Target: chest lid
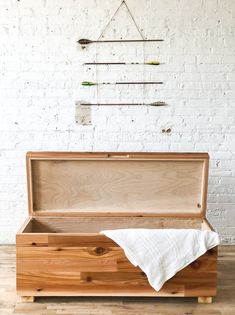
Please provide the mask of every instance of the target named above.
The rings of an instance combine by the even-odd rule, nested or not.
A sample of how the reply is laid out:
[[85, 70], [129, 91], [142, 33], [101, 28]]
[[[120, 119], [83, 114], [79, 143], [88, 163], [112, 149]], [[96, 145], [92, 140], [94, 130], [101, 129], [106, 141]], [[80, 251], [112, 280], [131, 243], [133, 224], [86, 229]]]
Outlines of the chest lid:
[[176, 216], [205, 217], [208, 177], [208, 167], [209, 157], [207, 153], [108, 153], [98, 152], [94, 153], [62, 152], [28, 152], [27, 157], [27, 175], [29, 211], [31, 215], [63, 216], [90, 215], [113, 216], [117, 215], [128, 216]]

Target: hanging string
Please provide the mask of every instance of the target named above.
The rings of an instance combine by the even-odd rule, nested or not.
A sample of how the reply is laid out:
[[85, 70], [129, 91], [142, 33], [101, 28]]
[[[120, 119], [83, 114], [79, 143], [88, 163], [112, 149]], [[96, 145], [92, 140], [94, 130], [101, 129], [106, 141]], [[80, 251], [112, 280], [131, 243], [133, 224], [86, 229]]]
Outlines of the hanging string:
[[[142, 39], [144, 40], [145, 39], [140, 29], [137, 24], [133, 15], [129, 7], [125, 1], [126, 0], [123, 0], [118, 7], [106, 25], [98, 38], [98, 41], [102, 37], [106, 30], [109, 26], [118, 12], [122, 6], [123, 5], [125, 5], [128, 12], [139, 34], [141, 38]], [[99, 94], [99, 87], [97, 84], [96, 89], [96, 98], [98, 104]], [[144, 64], [145, 48], [144, 42], [142, 47], [143, 53], [143, 62]], [[144, 101], [145, 91], [145, 87], [143, 87], [142, 98]], [[98, 73], [97, 70], [97, 65], [95, 70], [96, 82], [97, 80]], [[145, 68], [143, 68], [143, 78], [145, 74]], [[97, 46], [96, 48], [96, 63], [97, 61]]]
[[121, 3], [112, 16], [105, 27], [104, 28], [103, 30], [98, 38], [98, 40], [102, 37], [105, 31], [108, 27], [115, 16], [121, 7], [124, 2], [125, 4], [125, 1], [122, 1]]
[[134, 17], [125, 1], [121, 2], [124, 3], [130, 15], [133, 22], [134, 23], [137, 30], [143, 40], [145, 39], [135, 20]]
[[126, 0], [123, 0], [112, 16], [107, 24], [104, 28], [99, 37], [98, 40], [102, 37], [105, 31], [108, 27], [113, 19], [120, 9], [123, 4], [125, 5], [128, 12], [138, 32], [143, 40], [145, 39], [135, 20], [135, 19], [128, 6], [125, 1]]

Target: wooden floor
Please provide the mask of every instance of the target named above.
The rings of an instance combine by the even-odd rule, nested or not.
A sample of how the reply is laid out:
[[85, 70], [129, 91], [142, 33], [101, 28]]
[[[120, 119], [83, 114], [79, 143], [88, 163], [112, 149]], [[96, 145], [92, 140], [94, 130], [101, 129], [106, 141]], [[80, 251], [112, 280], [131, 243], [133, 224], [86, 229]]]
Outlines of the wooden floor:
[[148, 315], [146, 314], [158, 315], [235, 315], [235, 246], [221, 246], [219, 249], [218, 275], [218, 295], [214, 300], [213, 304], [197, 304], [197, 300], [193, 298], [99, 298], [74, 297], [68, 298], [38, 298], [35, 303], [18, 303], [15, 291], [15, 246], [0, 246], [0, 315], [15, 314], [32, 315], [73, 315], [77, 314], [82, 315], [119, 315], [123, 314], [130, 315]]

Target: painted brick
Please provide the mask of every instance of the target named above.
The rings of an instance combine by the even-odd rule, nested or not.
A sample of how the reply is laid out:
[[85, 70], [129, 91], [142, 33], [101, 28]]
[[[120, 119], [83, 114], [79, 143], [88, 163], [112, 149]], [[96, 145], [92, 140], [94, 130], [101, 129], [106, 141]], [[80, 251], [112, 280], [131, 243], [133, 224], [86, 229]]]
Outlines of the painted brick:
[[[29, 150], [121, 151], [207, 151], [211, 155], [208, 203], [208, 217], [220, 234], [222, 242], [226, 244], [235, 244], [235, 218], [234, 214], [235, 192], [235, 149], [234, 62], [234, 15], [234, 0], [202, 1], [174, 0], [169, 1], [125, 0], [146, 39], [157, 37], [166, 39], [161, 43], [102, 45], [89, 45], [84, 49], [75, 42], [80, 38], [97, 39], [119, 5], [122, 1], [82, 0], [23, 0], [19, 1], [7, 0], [0, 0], [0, 93], [1, 101], [0, 124], [0, 243], [14, 242], [14, 235], [27, 215], [27, 202], [25, 168], [25, 153]], [[75, 122], [75, 102], [81, 100], [92, 102], [145, 102], [164, 101], [169, 105], [165, 107], [92, 107], [92, 126], [78, 126]], [[104, 38], [120, 37], [133, 38], [141, 38], [123, 6], [114, 20], [104, 32]], [[164, 80], [164, 86], [104, 86], [88, 88], [80, 85], [82, 80], [104, 81], [127, 80]], [[141, 62], [154, 59], [160, 60], [163, 64], [157, 67], [145, 66], [122, 66], [86, 67], [81, 64], [91, 61], [112, 61]], [[168, 134], [162, 133], [162, 128], [171, 128], [172, 132]]]

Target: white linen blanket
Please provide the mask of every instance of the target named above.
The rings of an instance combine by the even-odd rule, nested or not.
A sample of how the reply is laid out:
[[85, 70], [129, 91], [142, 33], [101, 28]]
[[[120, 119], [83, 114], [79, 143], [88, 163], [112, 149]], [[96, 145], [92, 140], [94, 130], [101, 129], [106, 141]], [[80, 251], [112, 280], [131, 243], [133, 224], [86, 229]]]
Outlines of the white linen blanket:
[[100, 232], [108, 237], [118, 244], [123, 249], [128, 260], [135, 266], [139, 266], [146, 275], [151, 286], [157, 291], [159, 291], [165, 282], [172, 277], [179, 271], [191, 263], [200, 256], [204, 254], [208, 250], [219, 244], [219, 237], [216, 232], [208, 231], [202, 231], [194, 229], [145, 229], [140, 228], [136, 229], [128, 229], [106, 230]]

